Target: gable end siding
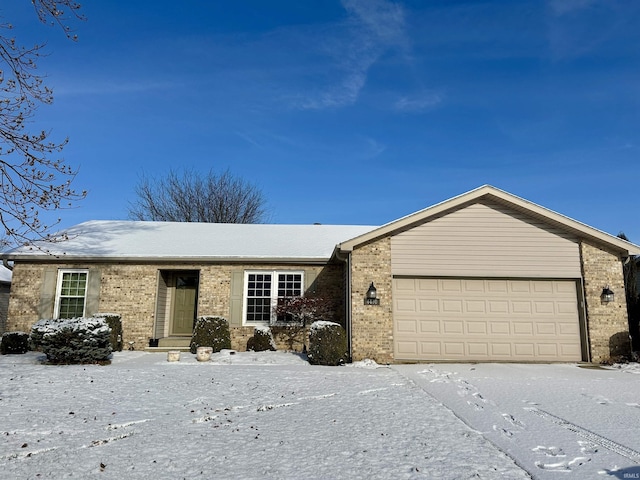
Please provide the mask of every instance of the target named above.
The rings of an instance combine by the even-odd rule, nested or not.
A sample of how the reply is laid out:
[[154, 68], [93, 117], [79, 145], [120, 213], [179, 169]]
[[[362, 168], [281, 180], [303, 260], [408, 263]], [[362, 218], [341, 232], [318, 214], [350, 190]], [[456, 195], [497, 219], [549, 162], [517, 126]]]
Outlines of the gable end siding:
[[581, 278], [579, 241], [561, 230], [496, 203], [484, 202], [470, 205], [391, 237], [392, 275], [411, 275], [485, 277]]

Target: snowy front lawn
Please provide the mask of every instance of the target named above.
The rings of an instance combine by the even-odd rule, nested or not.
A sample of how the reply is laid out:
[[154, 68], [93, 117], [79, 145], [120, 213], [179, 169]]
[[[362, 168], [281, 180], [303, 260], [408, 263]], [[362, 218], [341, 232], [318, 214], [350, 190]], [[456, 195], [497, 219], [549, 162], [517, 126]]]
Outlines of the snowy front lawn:
[[146, 479], [214, 478], [339, 479], [523, 479], [529, 476], [504, 454], [395, 369], [362, 363], [344, 367], [315, 367], [293, 354], [278, 352], [214, 354], [211, 362], [199, 363], [187, 352], [178, 363], [167, 363], [165, 353], [120, 352], [109, 366], [41, 366], [38, 354], [0, 356], [0, 476], [9, 479], [61, 478]]
[[640, 364], [631, 364], [614, 367], [587, 368], [568, 364], [545, 365], [497, 364], [462, 365], [441, 364], [437, 365], [401, 365], [393, 367], [455, 412], [456, 415], [513, 458], [536, 479], [578, 478], [583, 479], [640, 479]]

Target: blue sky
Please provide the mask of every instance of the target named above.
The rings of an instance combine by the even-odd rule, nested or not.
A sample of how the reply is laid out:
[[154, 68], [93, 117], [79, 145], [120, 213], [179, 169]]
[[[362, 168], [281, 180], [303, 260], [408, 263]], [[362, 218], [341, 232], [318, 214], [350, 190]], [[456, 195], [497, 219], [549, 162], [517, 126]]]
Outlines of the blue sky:
[[90, 193], [75, 209], [61, 211], [63, 227], [91, 219], [124, 219], [140, 175], [161, 175], [174, 168], [227, 170], [262, 188], [272, 223], [381, 224], [488, 183], [612, 234], [624, 231], [633, 242], [640, 242], [637, 183], [640, 148], [640, 5], [637, 0], [458, 1], [315, 0], [295, 1], [240, 0], [231, 2], [185, 0], [181, 2], [82, 0], [86, 22], [71, 22], [80, 41], [68, 42], [58, 30], [38, 24], [27, 0], [0, 7], [0, 14], [14, 24], [16, 38], [23, 43], [47, 40], [49, 56], [38, 63], [55, 95], [55, 105], [38, 110], [37, 124], [51, 129], [54, 138], [71, 138], [62, 156], [80, 171], [74, 185]]

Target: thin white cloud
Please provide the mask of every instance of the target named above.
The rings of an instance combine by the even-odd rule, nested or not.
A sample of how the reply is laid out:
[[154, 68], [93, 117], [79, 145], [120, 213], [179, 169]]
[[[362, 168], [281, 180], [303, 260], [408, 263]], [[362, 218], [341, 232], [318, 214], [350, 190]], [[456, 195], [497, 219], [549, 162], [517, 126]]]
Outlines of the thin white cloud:
[[426, 92], [420, 95], [411, 97], [407, 96], [404, 96], [397, 100], [394, 105], [395, 109], [399, 111], [406, 112], [416, 113], [431, 109], [442, 103], [445, 97], [441, 94], [436, 92]]
[[401, 5], [387, 0], [343, 0], [342, 4], [348, 14], [348, 20], [333, 32], [334, 37], [327, 40], [325, 44], [330, 49], [327, 53], [333, 58], [333, 65], [329, 68], [336, 70], [337, 80], [316, 92], [314, 92], [298, 102], [298, 106], [305, 109], [316, 109], [342, 107], [354, 104], [366, 83], [369, 69], [376, 63], [383, 54], [393, 48], [404, 48], [408, 43], [405, 32], [405, 13]]

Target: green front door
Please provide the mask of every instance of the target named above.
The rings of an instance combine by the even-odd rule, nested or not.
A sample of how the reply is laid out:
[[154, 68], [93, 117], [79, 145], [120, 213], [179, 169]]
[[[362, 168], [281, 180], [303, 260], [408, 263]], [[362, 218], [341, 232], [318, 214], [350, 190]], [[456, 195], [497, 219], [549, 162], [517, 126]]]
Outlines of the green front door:
[[193, 331], [193, 327], [196, 314], [198, 275], [191, 273], [175, 275], [175, 287], [173, 299], [171, 330], [171, 335], [191, 335]]

